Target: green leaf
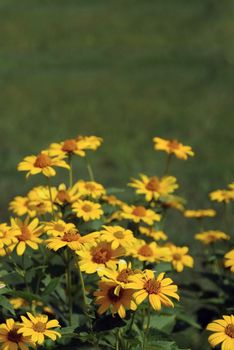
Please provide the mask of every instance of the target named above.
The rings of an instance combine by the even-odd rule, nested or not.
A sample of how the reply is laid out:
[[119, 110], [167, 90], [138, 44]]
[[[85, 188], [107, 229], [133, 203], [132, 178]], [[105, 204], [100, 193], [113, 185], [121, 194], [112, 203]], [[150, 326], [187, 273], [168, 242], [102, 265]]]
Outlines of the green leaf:
[[15, 312], [12, 306], [8, 300], [5, 296], [0, 296], [0, 306], [2, 306], [2, 308], [7, 310], [13, 315], [15, 315]]
[[180, 349], [170, 336], [154, 328], [151, 328], [147, 336], [147, 342], [145, 348], [145, 350], [183, 350], [181, 349]]
[[155, 314], [151, 316], [151, 324], [153, 324], [156, 329], [157, 329], [166, 333], [166, 334], [170, 334], [172, 331], [175, 325], [176, 321], [176, 316], [174, 315], [165, 315]]
[[60, 277], [56, 277], [52, 279], [51, 280], [45, 288], [43, 293], [42, 294], [43, 297], [50, 295], [56, 288], [59, 284], [61, 280], [61, 278]]

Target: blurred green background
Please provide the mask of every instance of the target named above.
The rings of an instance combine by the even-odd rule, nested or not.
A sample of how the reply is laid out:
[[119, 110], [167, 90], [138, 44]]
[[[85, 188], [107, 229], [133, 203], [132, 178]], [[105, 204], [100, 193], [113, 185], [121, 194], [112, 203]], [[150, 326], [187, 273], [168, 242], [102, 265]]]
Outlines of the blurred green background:
[[[172, 172], [178, 176], [182, 186], [182, 192], [192, 200], [191, 206], [206, 205], [208, 192], [233, 180], [234, 165], [233, 140], [234, 120], [233, 115], [234, 101], [233, 97], [234, 85], [234, 42], [233, 1], [199, 0], [194, 1], [184, 0], [134, 0], [81, 0], [0, 0], [0, 56], [1, 166], [0, 184], [1, 198], [1, 217], [5, 216], [7, 202], [17, 194], [23, 193], [34, 184], [41, 182], [41, 178], [37, 177], [26, 182], [23, 174], [16, 171], [16, 165], [24, 156], [38, 152], [52, 142], [82, 134], [95, 134], [103, 137], [105, 142], [100, 150], [91, 156], [96, 178], [108, 186], [123, 187], [130, 177], [142, 172], [161, 175], [164, 165], [165, 155], [152, 149], [152, 136], [176, 138], [193, 147], [198, 156], [186, 162], [174, 161]], [[86, 176], [83, 161], [77, 160], [76, 176]]]

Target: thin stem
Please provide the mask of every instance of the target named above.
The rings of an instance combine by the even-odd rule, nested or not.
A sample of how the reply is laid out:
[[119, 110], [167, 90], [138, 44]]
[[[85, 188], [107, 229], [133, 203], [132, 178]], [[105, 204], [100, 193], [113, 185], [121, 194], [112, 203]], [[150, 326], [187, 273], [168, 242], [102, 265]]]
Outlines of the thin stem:
[[128, 331], [131, 332], [135, 317], [136, 312], [135, 311], [132, 315], [129, 328]]
[[227, 235], [229, 232], [229, 228], [228, 213], [228, 207], [226, 202], [223, 202], [223, 217], [224, 225]]
[[95, 181], [94, 179], [94, 175], [93, 172], [92, 167], [87, 156], [87, 153], [85, 157], [86, 162], [86, 166], [87, 168], [90, 180], [91, 181]]
[[71, 188], [73, 185], [73, 168], [72, 159], [72, 155], [70, 155], [69, 158], [69, 163], [70, 167], [69, 172], [69, 187]]
[[50, 183], [50, 179], [51, 178], [47, 177], [48, 183], [49, 197], [50, 195], [51, 206], [53, 219], [55, 220], [55, 215], [54, 211], [53, 200], [51, 188]]
[[83, 277], [82, 273], [80, 269], [79, 262], [77, 264], [79, 277], [81, 284], [82, 294], [84, 306], [86, 311], [87, 311], [87, 306], [88, 306], [86, 297], [85, 286]]
[[143, 345], [142, 350], [145, 350], [146, 341], [150, 326], [150, 305], [148, 305], [147, 312], [147, 322], [145, 332], [144, 330]]
[[167, 156], [165, 168], [163, 176], [164, 174], [164, 176], [168, 174], [170, 164], [171, 164], [172, 155], [170, 152]]
[[69, 251], [65, 251], [66, 269], [66, 280], [67, 290], [68, 308], [68, 318], [69, 324], [71, 327], [72, 321], [72, 311], [73, 307], [72, 298], [71, 288], [72, 284], [71, 267], [71, 261], [72, 261], [70, 257]]

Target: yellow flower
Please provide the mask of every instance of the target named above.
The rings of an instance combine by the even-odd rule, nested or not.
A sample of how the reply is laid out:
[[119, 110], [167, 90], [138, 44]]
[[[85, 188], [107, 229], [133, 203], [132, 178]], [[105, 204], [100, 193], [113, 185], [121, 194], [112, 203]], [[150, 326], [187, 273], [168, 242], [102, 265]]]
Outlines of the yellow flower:
[[[98, 313], [101, 314], [105, 313], [110, 306], [112, 314], [118, 313], [121, 318], [123, 318], [127, 315], [125, 309], [129, 309], [134, 310], [137, 308], [135, 302], [131, 299], [133, 299], [133, 293], [136, 292], [132, 289], [124, 289], [120, 287], [116, 283], [111, 281], [109, 282], [99, 281], [98, 286], [99, 284], [99, 290], [93, 293], [96, 298], [96, 304], [100, 305], [98, 309]], [[116, 289], [117, 285], [120, 288]]]
[[[0, 256], [5, 256], [6, 254], [6, 252], [4, 248], [5, 246], [8, 247], [17, 242], [19, 242], [18, 241], [16, 237], [17, 233], [12, 232], [11, 227], [4, 223], [0, 224], [0, 248], [2, 251], [0, 252]], [[12, 250], [11, 248], [10, 251]]]
[[100, 184], [96, 182], [92, 181], [87, 181], [79, 180], [74, 186], [78, 192], [80, 197], [84, 197], [86, 196], [91, 197], [94, 199], [100, 198], [100, 197], [106, 193], [106, 192], [103, 186]]
[[176, 178], [172, 176], [166, 176], [161, 179], [157, 178], [159, 177], [154, 176], [150, 178], [144, 174], [140, 174], [141, 180], [134, 179], [133, 178], [131, 183], [129, 183], [129, 186], [136, 188], [136, 193], [139, 194], [144, 194], [145, 196], [146, 201], [157, 200], [161, 197], [159, 196], [167, 195], [171, 193], [180, 186], [176, 183]]
[[188, 156], [194, 156], [194, 153], [191, 147], [190, 146], [186, 146], [174, 139], [170, 140], [163, 139], [158, 137], [154, 137], [153, 139], [154, 145], [155, 150], [159, 150], [164, 151], [169, 154], [174, 154], [177, 158], [185, 160], [187, 160]]
[[102, 200], [113, 206], [116, 206], [121, 207], [126, 203], [122, 201], [115, 196], [113, 195], [104, 195], [102, 198]]
[[120, 246], [126, 248], [132, 245], [135, 241], [132, 231], [131, 231], [120, 226], [103, 226], [105, 230], [101, 230], [100, 232], [102, 240], [106, 241], [107, 242], [111, 242], [111, 246], [114, 250]]
[[[49, 190], [48, 186], [37, 186], [28, 192], [27, 196], [29, 201], [28, 204], [31, 210], [35, 212], [34, 216], [43, 215], [48, 213], [52, 213], [52, 206], [50, 196], [50, 191], [51, 193], [52, 201], [55, 202], [55, 199], [57, 194], [57, 190], [55, 187], [51, 187], [49, 192]], [[57, 209], [56, 205], [54, 203], [53, 208], [55, 212]]]
[[39, 173], [41, 173], [47, 177], [55, 176], [56, 172], [53, 167], [61, 167], [69, 169], [70, 168], [68, 164], [63, 160], [64, 156], [51, 156], [48, 150], [45, 150], [36, 156], [34, 155], [25, 157], [22, 162], [19, 163], [18, 168], [17, 166], [18, 171], [27, 171], [26, 177], [29, 177], [31, 175], [35, 175]]
[[56, 337], [61, 337], [61, 334], [56, 331], [52, 330], [51, 329], [51, 328], [60, 327], [60, 326], [57, 320], [53, 319], [53, 320], [48, 321], [48, 316], [46, 315], [41, 315], [33, 316], [31, 313], [27, 312], [28, 319], [24, 316], [21, 316], [22, 321], [22, 325], [18, 331], [18, 332], [24, 336], [29, 336], [33, 342], [40, 344], [40, 345], [44, 343], [45, 337], [49, 337], [49, 338], [54, 341], [58, 338]]
[[139, 259], [141, 261], [153, 262], [164, 261], [169, 261], [170, 259], [170, 251], [168, 247], [162, 247], [158, 246], [155, 242], [147, 243], [143, 240], [136, 239], [134, 245], [130, 250], [130, 254], [134, 257]]
[[13, 243], [14, 249], [16, 246], [16, 251], [19, 256], [23, 255], [25, 251], [27, 245], [33, 249], [36, 250], [38, 249], [38, 245], [42, 240], [38, 237], [43, 233], [42, 228], [42, 226], [39, 226], [39, 222], [38, 218], [35, 218], [30, 222], [28, 218], [27, 219], [23, 221], [17, 218], [12, 218], [11, 221], [11, 232], [16, 235], [17, 241], [17, 243]]
[[182, 212], [184, 211], [184, 206], [185, 202], [184, 198], [178, 196], [172, 195], [166, 195], [168, 196], [164, 196], [160, 197], [160, 201], [162, 206], [167, 209], [168, 208], [173, 208], [178, 210]]
[[215, 333], [209, 336], [208, 340], [212, 348], [217, 346], [217, 345], [222, 343], [221, 348], [223, 350], [233, 350], [234, 348], [234, 315], [223, 315], [223, 318], [221, 319], [216, 320], [208, 324], [206, 329]]
[[210, 244], [215, 242], [219, 240], [229, 240], [230, 238], [231, 237], [223, 232], [216, 230], [209, 230], [211, 231], [207, 231], [200, 233], [196, 234], [195, 237], [196, 239], [201, 241], [202, 243], [206, 244]]
[[172, 283], [174, 282], [169, 278], [164, 278], [165, 273], [161, 273], [155, 278], [153, 270], [146, 270], [142, 273], [137, 275], [130, 276], [129, 278], [131, 282], [128, 285], [128, 287], [134, 289], [139, 290], [133, 295], [137, 305], [141, 304], [146, 298], [149, 298], [149, 301], [154, 310], [161, 310], [162, 305], [169, 307], [174, 307], [173, 303], [169, 297], [176, 298], [174, 299], [179, 300], [179, 297], [177, 293], [178, 287]]
[[230, 268], [231, 271], [234, 272], [234, 249], [233, 249], [224, 255], [225, 259], [224, 263], [225, 267]]
[[167, 240], [168, 238], [166, 234], [162, 231], [161, 230], [157, 230], [153, 227], [148, 227], [140, 226], [139, 229], [140, 233], [141, 233], [147, 236], [152, 238], [157, 241], [160, 240]]
[[90, 242], [97, 238], [99, 234], [98, 232], [91, 233], [83, 236], [81, 236], [78, 230], [75, 226], [75, 225], [71, 223], [72, 224], [66, 224], [66, 228], [64, 232], [46, 240], [45, 243], [46, 243], [48, 248], [52, 250], [56, 251], [64, 247], [68, 247], [72, 250], [77, 250], [81, 248], [82, 244]]
[[[135, 274], [137, 272], [131, 269], [131, 262], [127, 263], [124, 259], [120, 259], [113, 268], [101, 268], [97, 271], [99, 276], [100, 276], [102, 281], [106, 281], [106, 282], [110, 281], [110, 280], [123, 288], [125, 288], [128, 282], [129, 282], [129, 278], [130, 276]], [[118, 290], [118, 287], [115, 288]]]
[[53, 156], [65, 156], [78, 155], [82, 157], [86, 156], [85, 155], [83, 144], [83, 143], [75, 139], [68, 139], [64, 141], [59, 143], [52, 143], [49, 148], [50, 154]]
[[182, 272], [184, 268], [184, 266], [192, 268], [194, 264], [194, 262], [193, 258], [189, 255], [187, 254], [188, 252], [188, 247], [177, 247], [174, 245], [169, 245], [169, 248], [171, 252], [171, 262], [173, 266], [177, 272]]
[[218, 190], [211, 192], [209, 195], [211, 200], [219, 202], [223, 202], [228, 203], [233, 200], [234, 200], [234, 191], [232, 190]]
[[84, 149], [94, 150], [93, 151], [97, 150], [101, 145], [103, 141], [104, 140], [100, 137], [94, 136], [86, 136], [78, 135], [76, 138], [77, 141], [82, 142], [82, 147], [83, 145]]
[[36, 211], [31, 208], [29, 199], [26, 195], [25, 197], [21, 196], [16, 196], [9, 204], [9, 210], [13, 211], [17, 216], [22, 216], [26, 214], [30, 216], [30, 217], [34, 217], [36, 215]]
[[103, 211], [100, 204], [99, 203], [95, 203], [88, 200], [80, 200], [76, 202], [72, 205], [73, 212], [74, 211], [75, 212], [77, 217], [82, 218], [85, 222], [88, 221], [98, 219], [103, 215]]
[[69, 188], [67, 188], [65, 184], [60, 184], [55, 198], [54, 201], [56, 204], [63, 205], [74, 203], [79, 197], [79, 195], [78, 190], [76, 186], [73, 186]]
[[70, 223], [66, 223], [66, 222], [60, 219], [57, 220], [48, 222], [45, 223], [43, 227], [43, 231], [49, 235], [56, 236], [62, 235], [63, 234], [70, 229], [74, 228], [75, 227], [74, 224]]
[[15, 297], [17, 298], [11, 298], [9, 301], [15, 310], [22, 308], [25, 308], [30, 306], [28, 302], [29, 301], [27, 301], [24, 299], [20, 297]]
[[205, 217], [214, 217], [216, 215], [216, 211], [212, 209], [199, 209], [195, 210], [185, 210], [184, 215], [185, 217], [190, 218], [200, 218], [198, 219]]
[[29, 350], [29, 345], [30, 347], [34, 345], [30, 338], [18, 333], [19, 327], [20, 329], [20, 324], [15, 322], [12, 318], [6, 320], [6, 323], [4, 323], [0, 324], [0, 337], [1, 349], [4, 350]]
[[122, 218], [131, 220], [136, 223], [143, 222], [144, 222], [149, 225], [154, 225], [152, 224], [156, 221], [160, 221], [161, 216], [150, 209], [147, 209], [143, 206], [138, 206], [130, 205], [132, 206], [125, 205], [122, 207], [122, 211], [121, 214]]
[[234, 182], [233, 182], [229, 184], [228, 187], [232, 190], [234, 190]]
[[79, 250], [75, 253], [80, 257], [79, 263], [80, 269], [86, 273], [89, 274], [95, 273], [99, 269], [107, 267], [113, 268], [117, 262], [119, 257], [124, 255], [125, 251], [121, 246], [116, 249], [112, 249], [111, 243], [100, 241], [90, 244], [86, 244]]

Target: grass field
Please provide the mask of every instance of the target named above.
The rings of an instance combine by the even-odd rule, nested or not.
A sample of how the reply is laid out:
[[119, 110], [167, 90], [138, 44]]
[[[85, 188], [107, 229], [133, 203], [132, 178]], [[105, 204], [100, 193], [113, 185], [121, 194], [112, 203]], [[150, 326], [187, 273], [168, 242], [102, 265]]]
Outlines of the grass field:
[[[95, 134], [104, 137], [105, 143], [92, 161], [95, 169], [96, 178], [108, 186], [123, 187], [130, 177], [144, 171], [150, 174], [162, 172], [163, 155], [153, 152], [151, 138], [156, 135], [181, 139], [186, 144], [191, 144], [197, 153], [197, 157], [187, 162], [175, 162], [173, 169], [182, 181], [183, 191], [192, 200], [202, 204], [209, 190], [224, 186], [233, 179], [234, 159], [232, 148], [234, 121], [233, 115], [234, 103], [233, 97], [234, 79], [234, 46], [233, 1], [223, 3], [213, 0], [124, 1], [34, 0], [0, 0], [0, 40], [1, 54], [0, 58], [1, 164], [0, 190], [1, 194], [1, 217], [5, 216], [7, 202], [16, 194], [23, 193], [40, 179], [25, 181], [23, 175], [16, 172], [16, 164], [25, 156], [39, 151], [51, 142], [80, 134]], [[87, 176], [82, 163], [77, 162], [77, 176]]]

